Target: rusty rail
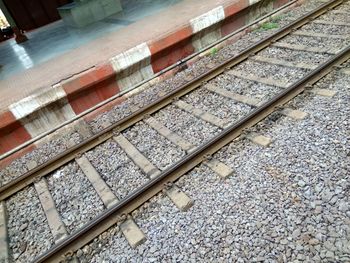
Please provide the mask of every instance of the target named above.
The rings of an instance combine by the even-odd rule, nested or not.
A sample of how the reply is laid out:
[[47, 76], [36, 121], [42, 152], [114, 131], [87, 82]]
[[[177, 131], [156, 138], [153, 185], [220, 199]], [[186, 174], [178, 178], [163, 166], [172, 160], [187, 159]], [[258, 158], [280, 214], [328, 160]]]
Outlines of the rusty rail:
[[[114, 206], [105, 211], [96, 218], [58, 244], [57, 244], [34, 260], [36, 262], [58, 262], [63, 259], [64, 255], [70, 254], [83, 246], [118, 222], [123, 215], [131, 212], [162, 190], [167, 183], [176, 181], [180, 177], [202, 162], [206, 157], [212, 155], [242, 133], [242, 131], [254, 125], [264, 119], [278, 108], [302, 92], [308, 87], [312, 85], [331, 71], [333, 67], [339, 65], [350, 58], [350, 47], [348, 47], [327, 61], [267, 102], [257, 108], [246, 116], [230, 126], [178, 162], [144, 185], [129, 195]], [[121, 121], [103, 133], [95, 136], [87, 142], [69, 153], [70, 158], [62, 156], [57, 160], [58, 164], [52, 163], [54, 170], [68, 161], [73, 160], [76, 154], [85, 150], [90, 149], [109, 138], [113, 135], [113, 128], [118, 128], [119, 132], [143, 118], [143, 116], [154, 112], [169, 104], [173, 99], [181, 96], [200, 86], [204, 82], [209, 80], [220, 74], [229, 68], [239, 63], [255, 53], [299, 27], [341, 3], [341, 0], [336, 0], [322, 6], [314, 11], [304, 16], [293, 23], [283, 28], [273, 35], [248, 48], [240, 54], [225, 62], [203, 75], [195, 79], [166, 96], [158, 100], [144, 109], [139, 110], [125, 120]], [[36, 178], [46, 175], [42, 171], [47, 171], [44, 166], [42, 170], [39, 169]]]

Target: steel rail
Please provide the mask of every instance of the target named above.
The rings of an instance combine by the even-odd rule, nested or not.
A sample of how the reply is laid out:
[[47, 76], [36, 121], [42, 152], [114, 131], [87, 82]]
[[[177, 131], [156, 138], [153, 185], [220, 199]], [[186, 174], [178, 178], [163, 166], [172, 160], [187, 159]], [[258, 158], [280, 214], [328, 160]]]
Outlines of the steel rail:
[[170, 104], [173, 100], [182, 96], [201, 86], [203, 82], [209, 81], [225, 71], [225, 70], [238, 64], [268, 46], [272, 43], [284, 37], [288, 34], [331, 9], [341, 4], [345, 0], [333, 0], [308, 13], [290, 24], [282, 28], [272, 35], [252, 45], [237, 55], [225, 61], [218, 66], [204, 73], [166, 95], [158, 99], [145, 107], [138, 110], [129, 116], [119, 121], [110, 127], [103, 130], [97, 134], [78, 144], [41, 165], [40, 165], [6, 184], [0, 187], [0, 201], [4, 200], [35, 181], [48, 174], [54, 171], [65, 164], [73, 160], [77, 156], [93, 148], [111, 138], [116, 133], [112, 130], [122, 131], [151, 114]]
[[[201, 54], [207, 51], [213, 47], [241, 32], [252, 26], [260, 23], [268, 18], [273, 16], [293, 5], [300, 0], [291, 0], [291, 1], [267, 14], [246, 25], [216, 41], [202, 49], [196, 52], [168, 67], [158, 72], [153, 76], [115, 95], [104, 101], [99, 103], [93, 107], [79, 114], [73, 118], [46, 132], [37, 136], [13, 149], [1, 155], [0, 156], [0, 161], [24, 148], [29, 145], [35, 142], [65, 126], [71, 123], [96, 110], [114, 100], [139, 87], [148, 82], [173, 69], [177, 67], [181, 67], [184, 63]], [[77, 73], [72, 75], [72, 76], [80, 74], [81, 72]], [[89, 70], [87, 69], [82, 72]]]
[[174, 182], [183, 175], [188, 172], [207, 158], [231, 142], [240, 135], [243, 131], [259, 122], [276, 110], [322, 78], [330, 72], [333, 68], [350, 59], [350, 46], [345, 49], [292, 85], [262, 105], [257, 108], [245, 117], [241, 119], [224, 130], [219, 134], [175, 164], [163, 172], [158, 176], [127, 196], [113, 207], [105, 211], [101, 215], [67, 238], [61, 243], [56, 245], [35, 260], [35, 262], [57, 262], [63, 259], [61, 255], [70, 254], [80, 248], [98, 235], [102, 233], [119, 221], [125, 215], [130, 213], [159, 192], [170, 182]]
[[199, 164], [204, 160], [241, 135], [243, 131], [259, 122], [268, 116], [273, 112], [322, 78], [330, 72], [333, 68], [350, 59], [350, 46], [349, 46], [322, 64], [292, 85], [275, 96], [270, 100], [263, 104], [241, 119], [227, 128], [178, 162], [163, 172], [157, 177], [151, 180], [141, 187], [129, 195], [111, 208], [105, 211], [99, 216], [58, 244], [57, 244], [34, 260], [34, 262], [58, 262], [64, 259], [64, 255], [72, 255], [72, 253], [86, 244], [115, 224], [120, 221], [123, 215], [130, 213], [152, 197], [164, 189], [164, 186], [170, 182], [174, 182], [179, 178]]

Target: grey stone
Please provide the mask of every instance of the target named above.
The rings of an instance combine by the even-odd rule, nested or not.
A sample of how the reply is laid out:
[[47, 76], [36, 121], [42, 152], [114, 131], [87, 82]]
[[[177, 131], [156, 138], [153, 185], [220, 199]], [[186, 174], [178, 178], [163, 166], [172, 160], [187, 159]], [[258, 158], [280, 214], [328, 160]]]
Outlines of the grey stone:
[[20, 230], [23, 231], [28, 227], [28, 223], [26, 223], [28, 222], [24, 223], [20, 226]]
[[295, 229], [292, 234], [292, 237], [295, 239], [299, 237], [301, 233], [300, 229], [298, 228], [299, 229]]
[[79, 249], [76, 254], [78, 258], [82, 257], [83, 253], [84, 252], [80, 249]]
[[314, 238], [313, 238], [309, 240], [309, 244], [312, 245], [316, 245], [320, 243], [320, 241], [318, 239]]
[[322, 198], [323, 202], [329, 202], [332, 198], [334, 195], [334, 193], [327, 189], [328, 190], [325, 190], [322, 194]]
[[339, 203], [339, 210], [343, 212], [345, 212], [349, 210], [349, 204], [346, 202], [343, 201]]
[[306, 184], [303, 180], [299, 180], [298, 182], [298, 186], [301, 187], [305, 187], [306, 185]]
[[325, 257], [330, 259], [334, 259], [335, 256], [333, 251], [327, 251], [325, 255]]
[[152, 246], [149, 250], [149, 252], [153, 254], [154, 253], [158, 250], [157, 249], [155, 246]]

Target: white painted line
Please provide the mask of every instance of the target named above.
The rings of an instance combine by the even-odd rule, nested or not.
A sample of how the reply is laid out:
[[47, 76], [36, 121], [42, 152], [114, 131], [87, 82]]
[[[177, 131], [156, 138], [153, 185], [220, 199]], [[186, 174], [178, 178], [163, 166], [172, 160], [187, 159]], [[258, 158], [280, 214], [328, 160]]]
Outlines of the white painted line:
[[135, 64], [142, 62], [142, 63], [141, 67], [146, 66], [150, 63], [151, 52], [147, 44], [146, 43], [142, 43], [137, 46], [130, 49], [110, 59], [110, 61], [113, 67], [116, 72], [120, 72], [126, 69]]
[[217, 23], [225, 19], [225, 14], [223, 6], [218, 6], [218, 7], [211, 10], [210, 11], [190, 20], [191, 28], [192, 26], [193, 33], [196, 33]]
[[60, 84], [58, 84], [49, 89], [48, 89], [43, 92], [29, 96], [17, 102], [10, 105], [9, 108], [10, 110], [16, 118], [18, 120], [32, 113], [37, 110], [46, 106], [53, 102], [57, 101], [65, 97], [66, 97], [66, 93]]

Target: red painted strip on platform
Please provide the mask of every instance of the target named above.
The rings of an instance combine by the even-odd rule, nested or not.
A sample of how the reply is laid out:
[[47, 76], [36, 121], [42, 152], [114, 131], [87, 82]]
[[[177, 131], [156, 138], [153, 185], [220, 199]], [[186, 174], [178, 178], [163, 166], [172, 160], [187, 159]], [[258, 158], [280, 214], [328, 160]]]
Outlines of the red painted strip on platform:
[[120, 90], [117, 84], [116, 78], [116, 74], [113, 68], [110, 64], [106, 64], [88, 72], [83, 73], [82, 75], [75, 78], [62, 84], [63, 88], [67, 94], [68, 100], [72, 108], [77, 115], [91, 108], [101, 102], [109, 98], [118, 93]]
[[6, 131], [0, 131], [0, 154], [3, 154], [24, 143], [32, 138], [25, 128], [22, 126], [20, 126], [10, 132]]
[[192, 33], [192, 29], [190, 25], [182, 28], [177, 31], [170, 34], [158, 40], [151, 42], [149, 46], [151, 53], [151, 62], [153, 70], [156, 73], [174, 64], [180, 60], [194, 53], [194, 48], [191, 41]]
[[221, 31], [222, 37], [224, 37], [241, 28], [247, 24], [246, 22], [248, 19], [248, 13], [244, 10], [237, 13], [237, 14], [226, 19], [225, 19], [223, 23], [222, 22]]
[[68, 98], [74, 97], [82, 92], [94, 87], [94, 86], [99, 84], [99, 82], [103, 81], [110, 78], [115, 78], [116, 75], [113, 68], [111, 64], [105, 64], [89, 71], [85, 72], [78, 76], [77, 76], [70, 80], [66, 81], [62, 83], [63, 88], [66, 93]]
[[36, 144], [31, 144], [26, 147], [20, 150], [5, 158], [0, 161], [0, 169], [3, 169], [9, 165], [15, 160], [20, 158], [26, 154], [36, 149], [37, 147], [34, 145]]
[[225, 7], [224, 9], [225, 15], [225, 19], [226, 19], [237, 14], [240, 11], [248, 7], [249, 7], [249, 1], [247, 0], [241, 0]]
[[31, 136], [18, 120], [16, 120], [15, 116], [10, 111], [6, 111], [6, 112], [0, 114], [0, 154], [3, 154], [12, 149], [18, 146], [26, 141], [31, 139]]
[[93, 107], [99, 103], [115, 95], [120, 92], [120, 90], [117, 84], [115, 78], [112, 79], [108, 79], [104, 81], [100, 82], [90, 89], [77, 94], [74, 97], [68, 98], [70, 104], [75, 113], [79, 114]]
[[22, 126], [21, 124], [16, 118], [11, 111], [7, 111], [0, 114], [0, 134], [3, 133], [10, 132], [10, 131], [19, 127]]
[[242, 0], [240, 1], [235, 3], [226, 7], [225, 7], [224, 11], [225, 13], [225, 17], [226, 17], [221, 26], [221, 31], [222, 37], [226, 36], [239, 29], [246, 25], [247, 18], [248, 14], [249, 1], [247, 0]]

